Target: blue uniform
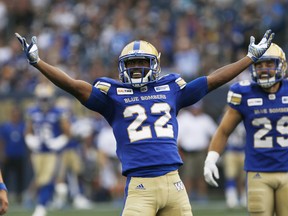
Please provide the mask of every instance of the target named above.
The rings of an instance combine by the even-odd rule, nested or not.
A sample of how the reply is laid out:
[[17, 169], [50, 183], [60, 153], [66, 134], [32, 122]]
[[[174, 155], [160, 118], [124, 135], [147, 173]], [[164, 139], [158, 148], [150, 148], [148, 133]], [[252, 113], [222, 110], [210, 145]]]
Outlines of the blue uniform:
[[93, 89], [89, 99], [84, 105], [88, 108], [102, 114], [112, 127], [117, 143], [117, 155], [122, 164], [122, 171], [124, 176], [152, 177], [156, 176], [160, 176], [177, 169], [183, 163], [178, 152], [177, 143], [178, 126], [176, 117], [180, 109], [186, 106], [193, 104], [205, 96], [208, 92], [207, 77], [201, 77], [187, 84], [178, 74], [170, 74], [160, 78], [157, 82], [148, 84], [140, 88], [134, 88], [112, 79], [108, 78], [100, 78], [95, 81]]
[[41, 145], [39, 152], [49, 152], [54, 151], [47, 147], [45, 142], [50, 139], [58, 136], [62, 134], [63, 133], [61, 127], [60, 120], [64, 117], [65, 113], [66, 112], [62, 109], [55, 107], [51, 108], [48, 112], [44, 112], [37, 106], [33, 107], [32, 107], [27, 110], [27, 118], [31, 120], [32, 121], [33, 129], [35, 136], [39, 137], [42, 142]]
[[275, 93], [266, 93], [261, 87], [254, 83], [250, 83], [249, 81], [244, 81], [232, 85], [228, 94], [228, 102], [230, 106], [241, 113], [246, 131], [245, 164], [244, 168], [246, 171], [265, 172], [288, 172], [288, 81], [283, 79], [280, 89]]

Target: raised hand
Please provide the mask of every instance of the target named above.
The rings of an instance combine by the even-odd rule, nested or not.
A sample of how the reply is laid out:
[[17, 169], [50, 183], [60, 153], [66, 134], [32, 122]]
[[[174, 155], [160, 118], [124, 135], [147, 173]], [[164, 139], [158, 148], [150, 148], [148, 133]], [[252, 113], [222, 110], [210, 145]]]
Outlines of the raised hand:
[[29, 63], [33, 65], [34, 64], [38, 63], [40, 59], [38, 53], [37, 40], [36, 36], [33, 36], [31, 40], [31, 44], [28, 44], [25, 38], [20, 35], [17, 33], [15, 33], [16, 36], [20, 43]]
[[256, 62], [266, 51], [270, 46], [274, 37], [275, 34], [271, 32], [273, 31], [269, 29], [270, 30], [267, 30], [262, 39], [258, 44], [255, 44], [255, 39], [252, 35], [250, 38], [250, 43], [248, 48], [248, 52], [247, 56], [251, 58], [253, 62]]

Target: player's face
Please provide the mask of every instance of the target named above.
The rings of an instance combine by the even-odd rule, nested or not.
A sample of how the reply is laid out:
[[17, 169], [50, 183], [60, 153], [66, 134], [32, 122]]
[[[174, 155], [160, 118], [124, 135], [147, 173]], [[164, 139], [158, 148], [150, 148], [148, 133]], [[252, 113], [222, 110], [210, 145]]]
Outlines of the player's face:
[[275, 76], [276, 70], [276, 64], [275, 60], [267, 60], [269, 61], [264, 61], [256, 63], [255, 62], [255, 67], [257, 74], [260, 80], [261, 79], [268, 79], [274, 76]]
[[131, 68], [130, 73], [131, 78], [141, 78], [142, 76], [142, 72], [143, 68], [147, 68], [148, 69], [144, 69], [144, 76], [148, 73], [150, 65], [150, 63], [148, 59], [133, 59], [126, 62], [126, 67], [127, 69]]
[[38, 99], [38, 104], [40, 108], [43, 112], [47, 112], [53, 105], [53, 99], [49, 97], [41, 97], [39, 98]]

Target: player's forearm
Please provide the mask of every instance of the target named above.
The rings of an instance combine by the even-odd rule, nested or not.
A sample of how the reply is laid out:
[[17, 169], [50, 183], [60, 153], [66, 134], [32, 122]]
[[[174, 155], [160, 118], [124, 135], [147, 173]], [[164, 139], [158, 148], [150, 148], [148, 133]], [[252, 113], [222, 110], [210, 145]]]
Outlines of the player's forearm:
[[89, 97], [92, 90], [92, 85], [84, 81], [80, 80], [76, 80], [67, 75], [67, 74], [58, 68], [51, 65], [41, 60], [36, 64], [33, 66], [38, 69], [41, 73], [57, 86], [75, 97], [81, 102], [85, 102]]
[[36, 68], [46, 77], [57, 86], [61, 88], [66, 91], [71, 92], [72, 90], [73, 83], [73, 79], [66, 74], [66, 73], [55, 67], [41, 60], [36, 64], [33, 66]]
[[236, 62], [225, 66], [218, 69], [211, 74], [207, 77], [208, 81], [208, 87], [209, 91], [213, 90], [213, 89], [217, 88], [233, 79], [253, 63], [253, 61], [247, 56], [243, 58]]
[[212, 138], [209, 146], [208, 151], [215, 151], [219, 153], [220, 155], [224, 150], [228, 139], [228, 135], [223, 132], [219, 127], [216, 132]]

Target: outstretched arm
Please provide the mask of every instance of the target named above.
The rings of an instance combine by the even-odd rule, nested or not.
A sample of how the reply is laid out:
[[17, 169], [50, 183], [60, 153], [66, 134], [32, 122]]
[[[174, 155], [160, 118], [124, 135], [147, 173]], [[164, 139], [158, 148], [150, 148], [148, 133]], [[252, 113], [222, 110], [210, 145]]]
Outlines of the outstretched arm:
[[62, 89], [71, 94], [78, 99], [82, 103], [88, 100], [89, 97], [92, 90], [92, 85], [82, 80], [76, 80], [67, 75], [67, 74], [58, 68], [51, 65], [47, 63], [42, 60], [39, 60], [39, 62], [33, 65], [36, 68], [46, 77], [57, 86]]
[[17, 33], [15, 34], [20, 43], [29, 63], [39, 70], [41, 73], [57, 86], [67, 92], [71, 94], [75, 97], [82, 103], [88, 100], [89, 97], [92, 90], [92, 85], [84, 81], [80, 80], [76, 80], [67, 75], [67, 74], [58, 68], [51, 65], [47, 63], [40, 59], [38, 54], [37, 39], [35, 36], [32, 37], [31, 44], [27, 43], [25, 38], [21, 36]]
[[274, 35], [271, 30], [267, 30], [265, 34], [259, 44], [255, 44], [255, 39], [252, 35], [250, 38], [250, 43], [248, 48], [248, 52], [247, 56], [234, 63], [225, 66], [218, 69], [211, 74], [207, 77], [208, 83], [208, 90], [210, 91], [215, 89], [228, 82], [234, 78], [252, 64], [252, 63], [257, 61], [266, 51], [270, 46], [272, 42]]
[[241, 122], [242, 118], [241, 114], [236, 110], [230, 107], [228, 107], [226, 112], [220, 124], [211, 140], [208, 151], [208, 154], [205, 161], [204, 172], [205, 181], [209, 184], [217, 187], [218, 185], [215, 179], [219, 179], [219, 174], [218, 169], [216, 165], [216, 163], [220, 155], [224, 150], [225, 147], [227, 143], [227, 140], [230, 135], [239, 123]]

